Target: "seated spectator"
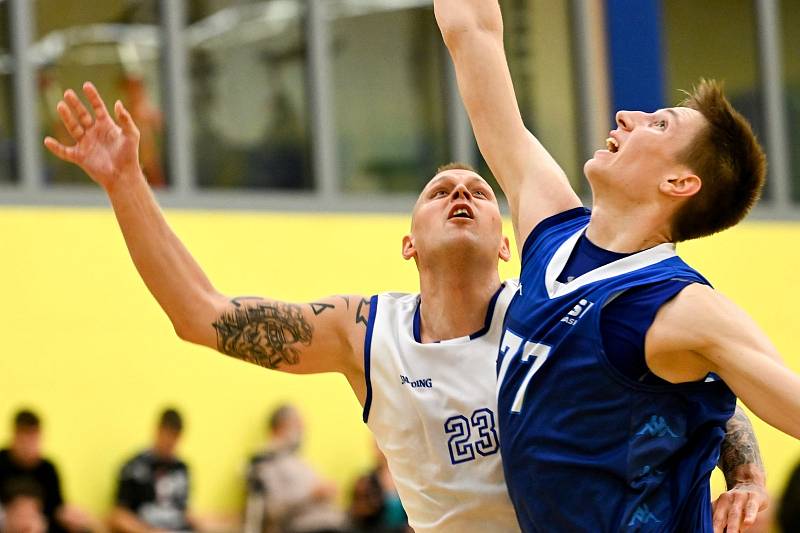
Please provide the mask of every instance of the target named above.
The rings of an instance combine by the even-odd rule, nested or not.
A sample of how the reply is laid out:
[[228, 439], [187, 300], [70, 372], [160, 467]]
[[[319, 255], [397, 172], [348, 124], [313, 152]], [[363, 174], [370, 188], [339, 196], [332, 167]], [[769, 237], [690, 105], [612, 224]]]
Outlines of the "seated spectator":
[[347, 531], [347, 520], [345, 514], [335, 506], [336, 488], [332, 483], [324, 480], [298, 454], [303, 434], [303, 424], [298, 412], [291, 406], [285, 405], [278, 408], [271, 416], [268, 423], [271, 439], [265, 450], [251, 459], [248, 471], [248, 493], [244, 532], [249, 533], [319, 533]]
[[407, 516], [403, 508], [392, 477], [389, 471], [386, 459], [382, 452], [375, 445], [375, 453], [376, 465], [374, 469], [357, 479], [354, 485], [350, 510], [350, 517], [358, 533], [404, 533], [410, 530], [407, 521]]
[[45, 533], [47, 529], [47, 521], [43, 513], [43, 495], [40, 486], [32, 479], [20, 478], [7, 483], [0, 494], [0, 504], [2, 512], [0, 518], [0, 533]]
[[181, 415], [175, 409], [166, 409], [160, 417], [152, 448], [139, 453], [124, 465], [119, 476], [115, 507], [111, 515], [110, 523], [112, 530], [122, 533], [150, 533], [158, 531], [190, 531], [194, 529], [187, 512], [189, 493], [189, 471], [187, 465], [176, 456], [176, 450], [183, 428]]
[[39, 417], [30, 410], [20, 410], [14, 418], [12, 443], [9, 448], [0, 450], [0, 493], [6, 491], [9, 484], [13, 485], [20, 481], [35, 484], [39, 487], [42, 503], [42, 509], [48, 525], [47, 529], [50, 533], [79, 532], [95, 530], [96, 526], [88, 515], [76, 507], [65, 503], [62, 494], [59, 476], [55, 465], [41, 455], [41, 425]]

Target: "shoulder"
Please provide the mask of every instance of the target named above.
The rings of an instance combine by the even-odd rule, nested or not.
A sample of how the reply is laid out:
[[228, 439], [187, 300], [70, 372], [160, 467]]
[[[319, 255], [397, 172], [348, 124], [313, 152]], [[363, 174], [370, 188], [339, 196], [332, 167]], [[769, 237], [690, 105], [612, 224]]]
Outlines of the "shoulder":
[[141, 479], [148, 476], [150, 472], [152, 464], [152, 457], [150, 453], [146, 451], [142, 451], [129, 459], [123, 464], [120, 473], [121, 478], [126, 479]]
[[702, 348], [708, 341], [722, 334], [732, 314], [738, 314], [738, 307], [710, 286], [700, 283], [690, 283], [681, 290], [670, 300], [663, 305], [657, 314], [651, 329], [655, 337], [662, 339], [667, 348], [677, 350], [696, 350]]
[[588, 223], [590, 219], [591, 211], [583, 207], [576, 207], [558, 213], [548, 217], [539, 222], [528, 235], [526, 239], [520, 254], [524, 261], [533, 251], [539, 245], [550, 238], [558, 237], [562, 241], [564, 236], [573, 233]]
[[56, 477], [58, 476], [57, 472], [57, 468], [53, 462], [46, 458], [42, 458], [39, 467], [40, 470], [48, 474]]

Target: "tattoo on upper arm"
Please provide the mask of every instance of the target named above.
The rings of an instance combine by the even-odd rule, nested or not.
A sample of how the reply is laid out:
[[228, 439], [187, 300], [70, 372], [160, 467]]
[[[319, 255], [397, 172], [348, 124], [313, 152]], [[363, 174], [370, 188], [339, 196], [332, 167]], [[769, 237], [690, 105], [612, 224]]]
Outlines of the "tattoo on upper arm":
[[358, 324], [362, 324], [366, 327], [368, 327], [368, 322], [370, 307], [371, 303], [369, 299], [362, 298], [357, 307], [355, 315], [355, 322]]
[[233, 309], [224, 313], [212, 324], [217, 333], [217, 344], [220, 352], [268, 368], [275, 369], [284, 364], [294, 365], [298, 363], [301, 345], [310, 346], [313, 335], [313, 327], [305, 318], [299, 305], [255, 299], [248, 299], [236, 298], [231, 301]]
[[737, 468], [743, 465], [753, 464], [763, 469], [763, 465], [757, 440], [751, 422], [744, 412], [737, 406], [734, 414], [728, 422], [726, 428], [727, 433], [721, 447], [721, 451], [719, 465], [725, 476], [726, 481], [730, 487], [736, 483], [734, 475]]
[[349, 310], [350, 306], [350, 298], [346, 296], [340, 295], [337, 296], [337, 297], [342, 299], [347, 307], [345, 308]]
[[312, 310], [316, 316], [321, 315], [320, 314], [329, 309], [334, 309], [336, 305], [324, 303], [311, 303], [310, 305]]

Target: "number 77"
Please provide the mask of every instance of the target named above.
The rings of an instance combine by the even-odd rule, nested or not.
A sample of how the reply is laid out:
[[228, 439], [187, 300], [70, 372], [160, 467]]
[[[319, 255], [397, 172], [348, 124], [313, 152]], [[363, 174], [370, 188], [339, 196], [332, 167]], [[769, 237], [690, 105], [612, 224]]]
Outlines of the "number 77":
[[[528, 363], [533, 356], [534, 362], [529, 369], [518, 390], [511, 409], [512, 413], [519, 413], [522, 409], [527, 388], [533, 376], [541, 367], [549, 356], [551, 347], [541, 343], [527, 341], [507, 328], [504, 334], [501, 344], [500, 355], [503, 358], [498, 376], [498, 390], [504, 379], [511, 361], [517, 354], [521, 353], [521, 363]], [[524, 341], [524, 348], [520, 348]]]

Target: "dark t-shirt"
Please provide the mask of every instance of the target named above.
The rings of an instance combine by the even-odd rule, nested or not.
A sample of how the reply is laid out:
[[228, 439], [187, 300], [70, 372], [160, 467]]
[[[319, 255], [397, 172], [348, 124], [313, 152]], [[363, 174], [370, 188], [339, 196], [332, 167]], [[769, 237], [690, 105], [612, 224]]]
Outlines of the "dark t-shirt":
[[128, 509], [137, 515], [139, 519], [153, 527], [177, 531], [191, 530], [186, 515], [189, 493], [189, 474], [187, 464], [176, 458], [167, 459], [159, 457], [150, 451], [146, 451], [137, 455], [125, 464], [121, 471], [118, 485], [116, 501], [117, 505]]
[[21, 479], [33, 481], [41, 488], [44, 499], [44, 513], [49, 523], [49, 533], [64, 533], [64, 529], [55, 521], [55, 512], [63, 503], [63, 499], [57, 470], [51, 462], [43, 458], [32, 468], [25, 467], [15, 462], [8, 449], [2, 449], [0, 453], [0, 492], [4, 492], [9, 483]]

